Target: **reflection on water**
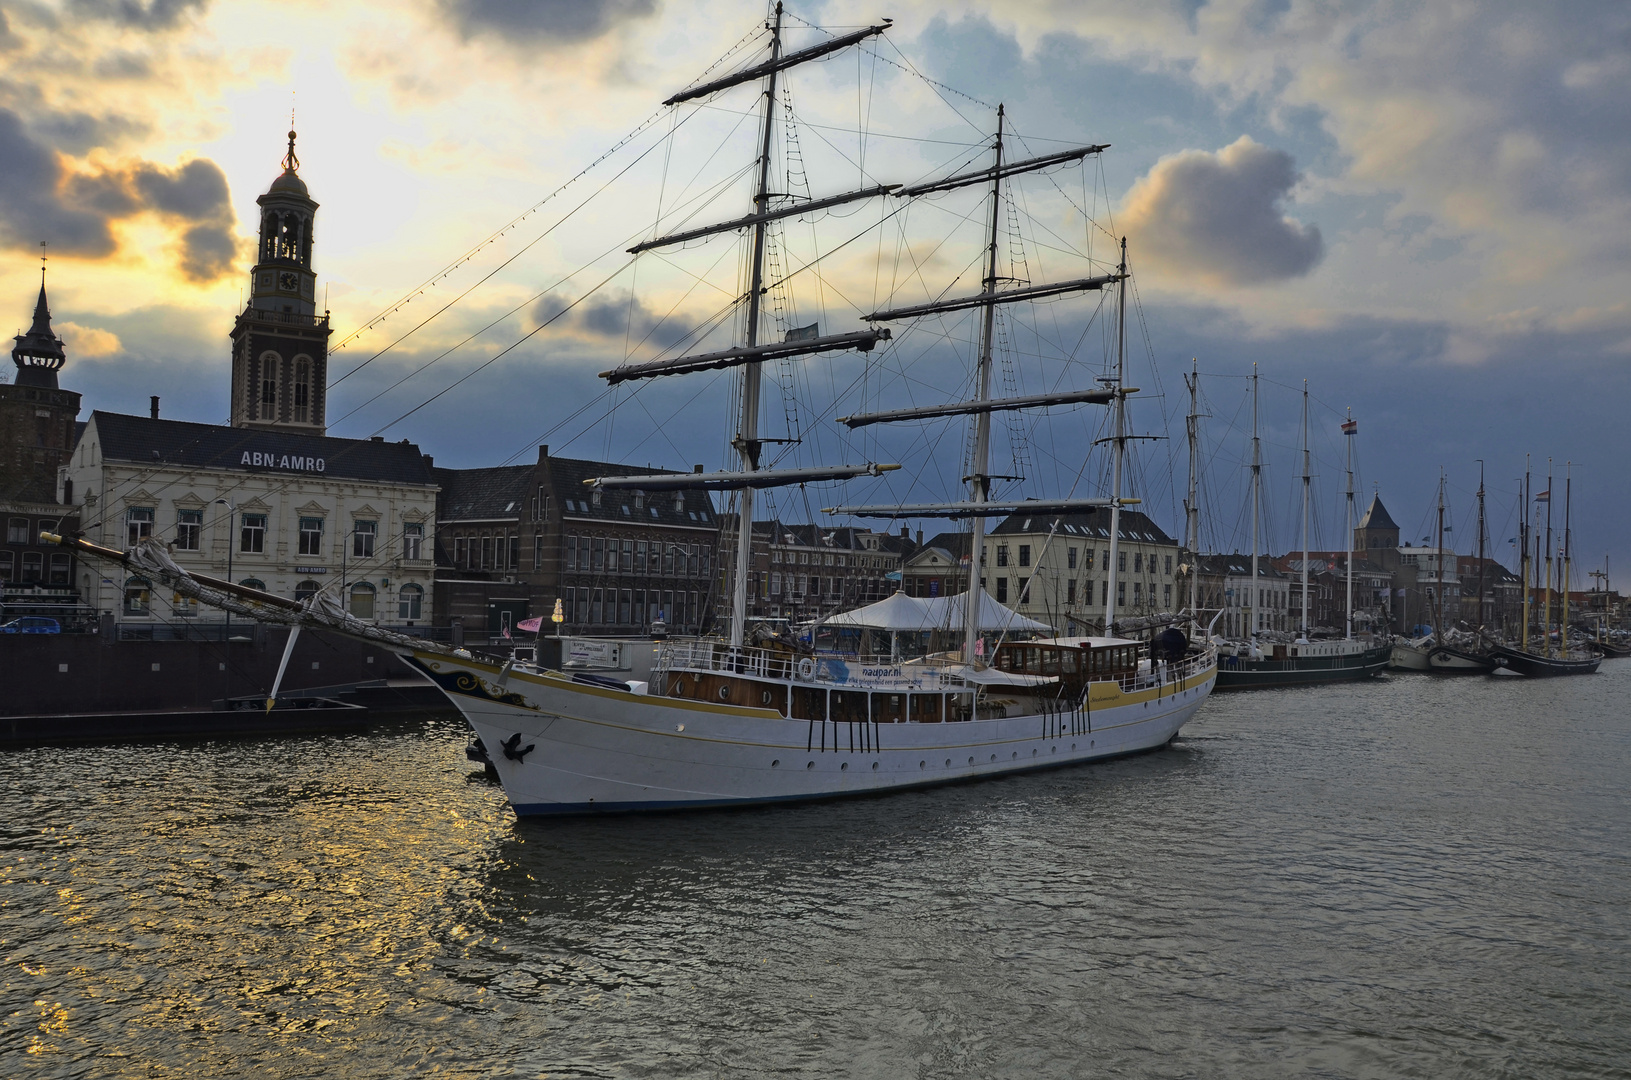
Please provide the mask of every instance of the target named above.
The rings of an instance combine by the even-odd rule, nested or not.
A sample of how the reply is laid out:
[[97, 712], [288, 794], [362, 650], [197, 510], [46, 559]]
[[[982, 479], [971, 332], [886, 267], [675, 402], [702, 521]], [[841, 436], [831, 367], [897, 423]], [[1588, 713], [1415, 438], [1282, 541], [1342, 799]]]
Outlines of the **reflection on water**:
[[1626, 858], [1629, 660], [1594, 678], [1547, 683], [1403, 677], [1358, 688], [1309, 689], [1215, 699], [1172, 750], [1105, 765], [844, 803], [644, 818], [515, 822], [498, 789], [469, 774], [461, 725], [451, 720], [345, 737], [23, 750], [0, 755], [0, 1076], [636, 1076], [1171, 1076], [1625, 1076], [1631, 1056], [1631, 866]]

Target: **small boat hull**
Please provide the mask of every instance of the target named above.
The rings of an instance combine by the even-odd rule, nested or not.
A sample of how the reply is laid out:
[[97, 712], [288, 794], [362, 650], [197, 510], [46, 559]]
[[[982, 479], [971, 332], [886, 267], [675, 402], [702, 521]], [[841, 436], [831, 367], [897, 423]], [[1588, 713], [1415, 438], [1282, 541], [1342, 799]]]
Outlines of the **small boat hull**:
[[[1279, 658], [1254, 659], [1242, 657], [1219, 656], [1217, 686], [1218, 691], [1274, 688], [1358, 680], [1373, 677], [1389, 665], [1390, 645], [1381, 645], [1354, 651], [1330, 650], [1330, 654], [1318, 644], [1298, 648], [1298, 655]], [[1310, 649], [1316, 654], [1306, 655]]]
[[1440, 646], [1428, 652], [1428, 661], [1432, 672], [1443, 674], [1489, 674], [1496, 670], [1499, 664], [1495, 657], [1486, 653], [1477, 653], [1448, 646]]
[[1396, 670], [1423, 672], [1432, 670], [1429, 655], [1430, 651], [1407, 642], [1402, 642], [1392, 645], [1389, 667]]
[[1556, 676], [1590, 674], [1597, 672], [1602, 657], [1578, 658], [1549, 657], [1503, 646], [1497, 646], [1491, 652], [1492, 656], [1506, 668], [1519, 674], [1531, 677], [1552, 677]]

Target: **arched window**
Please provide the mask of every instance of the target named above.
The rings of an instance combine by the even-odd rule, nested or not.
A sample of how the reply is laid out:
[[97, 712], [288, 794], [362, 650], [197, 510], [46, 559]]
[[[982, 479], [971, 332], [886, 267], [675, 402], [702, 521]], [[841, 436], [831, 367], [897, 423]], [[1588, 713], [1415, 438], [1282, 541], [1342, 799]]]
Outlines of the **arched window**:
[[293, 407], [293, 418], [295, 422], [305, 423], [310, 421], [310, 393], [311, 359], [304, 355], [295, 357], [294, 366]]
[[150, 591], [150, 583], [146, 578], [132, 577], [127, 579], [124, 587], [123, 610], [124, 614], [134, 616], [147, 616], [150, 611], [151, 596]]
[[366, 582], [359, 582], [352, 586], [350, 592], [350, 614], [359, 619], [373, 619], [375, 615], [375, 604], [376, 590], [372, 585]]
[[316, 581], [308, 579], [296, 584], [294, 598], [297, 602], [304, 602], [320, 591], [320, 587]]
[[279, 370], [281, 363], [281, 357], [276, 351], [267, 351], [260, 356], [260, 389], [258, 397], [259, 408], [257, 418], [275, 420], [277, 416]]
[[399, 590], [399, 618], [406, 622], [419, 621], [422, 617], [423, 588], [419, 585], [410, 583], [402, 586]]

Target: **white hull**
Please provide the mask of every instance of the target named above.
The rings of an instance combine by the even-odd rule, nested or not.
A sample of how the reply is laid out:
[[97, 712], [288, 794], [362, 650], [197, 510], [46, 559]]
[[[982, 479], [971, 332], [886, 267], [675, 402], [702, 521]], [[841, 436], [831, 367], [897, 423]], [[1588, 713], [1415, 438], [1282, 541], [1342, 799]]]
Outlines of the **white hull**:
[[1389, 666], [1395, 670], [1430, 671], [1429, 651], [1408, 643], [1400, 642], [1393, 645]]
[[[1114, 682], [1094, 683], [1088, 708], [1009, 718], [928, 723], [828, 722], [788, 719], [768, 710], [636, 694], [571, 682], [560, 674], [512, 672], [501, 686], [498, 664], [417, 652], [412, 661], [439, 683], [477, 732], [518, 815], [538, 815], [678, 809], [861, 795], [1105, 759], [1158, 748], [1174, 737], [1212, 691], [1217, 667], [1209, 662], [1180, 682], [1125, 691]], [[532, 748], [519, 761], [505, 754], [505, 742], [516, 749]]]

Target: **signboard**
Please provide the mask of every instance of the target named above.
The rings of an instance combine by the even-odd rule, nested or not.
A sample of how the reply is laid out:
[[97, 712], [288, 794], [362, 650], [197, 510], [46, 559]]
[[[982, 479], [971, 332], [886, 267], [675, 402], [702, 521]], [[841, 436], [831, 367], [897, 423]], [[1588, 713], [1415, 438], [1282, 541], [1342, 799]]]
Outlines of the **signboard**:
[[239, 465], [253, 467], [322, 473], [326, 471], [326, 463], [324, 458], [297, 455], [244, 451]]
[[599, 667], [617, 669], [623, 666], [623, 644], [617, 642], [576, 638], [569, 640], [566, 651], [565, 664], [576, 667]]
[[306, 575], [322, 575], [328, 572], [326, 568], [322, 567], [296, 566], [294, 569], [296, 573]]

